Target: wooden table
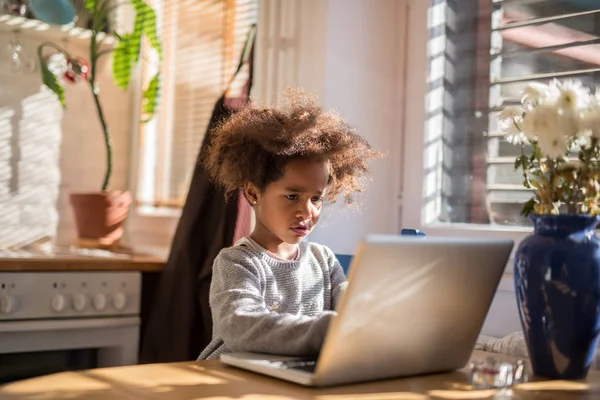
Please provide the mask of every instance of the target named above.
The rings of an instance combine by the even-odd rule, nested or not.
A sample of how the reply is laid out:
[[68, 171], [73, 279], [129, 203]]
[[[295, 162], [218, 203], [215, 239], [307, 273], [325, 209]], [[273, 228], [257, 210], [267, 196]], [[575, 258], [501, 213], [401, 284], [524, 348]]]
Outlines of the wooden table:
[[[373, 400], [472, 399], [496, 398], [529, 399], [600, 399], [600, 372], [592, 371], [585, 382], [554, 381], [538, 381], [515, 386], [512, 390], [512, 397], [494, 397], [496, 390], [473, 390], [468, 384], [466, 370], [449, 373], [321, 389], [311, 389], [226, 366], [216, 361], [163, 364], [153, 364], [62, 373], [21, 381], [0, 387], [0, 400], [41, 400], [62, 399], [95, 400], [124, 399], [129, 400], [146, 399], [195, 400], [199, 399], [222, 400], [228, 399], [249, 400], [282, 400], [301, 399], [324, 400]], [[472, 359], [483, 359], [490, 354], [475, 351]]]

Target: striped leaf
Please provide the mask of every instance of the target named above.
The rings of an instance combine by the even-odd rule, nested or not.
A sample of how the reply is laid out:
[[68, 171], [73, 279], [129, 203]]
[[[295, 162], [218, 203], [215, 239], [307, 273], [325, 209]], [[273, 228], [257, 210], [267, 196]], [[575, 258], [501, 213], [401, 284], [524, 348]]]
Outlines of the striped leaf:
[[139, 58], [141, 46], [141, 38], [144, 34], [148, 39], [151, 45], [158, 53], [160, 58], [162, 55], [162, 49], [160, 41], [157, 34], [156, 17], [155, 10], [143, 0], [131, 0], [136, 12], [136, 16], [134, 28], [134, 40], [131, 44], [136, 51], [136, 62]]
[[62, 106], [65, 107], [66, 105], [65, 93], [64, 89], [59, 82], [57, 77], [50, 71], [46, 62], [44, 58], [40, 54], [39, 59], [41, 70], [42, 80], [45, 86], [47, 86], [51, 91], [55, 93]]
[[114, 51], [113, 68], [113, 76], [118, 86], [124, 90], [128, 88], [131, 76], [132, 66], [136, 55], [132, 53], [132, 48], [131, 43], [133, 34], [124, 34], [118, 44]]
[[155, 114], [158, 107], [158, 102], [160, 95], [160, 77], [158, 72], [152, 79], [149, 84], [148, 88], [144, 92], [142, 112], [144, 116], [143, 123], [150, 121]]

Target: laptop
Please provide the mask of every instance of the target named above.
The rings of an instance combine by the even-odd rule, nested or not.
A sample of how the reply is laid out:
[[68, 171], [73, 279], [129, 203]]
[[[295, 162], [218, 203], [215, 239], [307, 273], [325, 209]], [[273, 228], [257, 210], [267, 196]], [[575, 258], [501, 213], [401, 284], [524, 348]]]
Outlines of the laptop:
[[361, 242], [352, 261], [348, 278], [349, 284], [337, 307], [338, 314], [332, 321], [317, 360], [252, 353], [230, 353], [221, 355], [221, 361], [226, 364], [307, 386], [319, 387], [451, 371], [464, 367], [469, 360], [513, 247], [513, 240], [499, 240], [380, 235], [369, 235]]

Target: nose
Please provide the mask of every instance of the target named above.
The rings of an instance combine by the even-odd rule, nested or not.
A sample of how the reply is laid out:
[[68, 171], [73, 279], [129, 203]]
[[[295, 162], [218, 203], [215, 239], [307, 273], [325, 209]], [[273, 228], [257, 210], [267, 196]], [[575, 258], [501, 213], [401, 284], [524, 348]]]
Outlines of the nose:
[[306, 202], [299, 202], [299, 205], [297, 210], [296, 211], [296, 216], [297, 218], [302, 220], [306, 220], [310, 218], [312, 214], [312, 209], [313, 205], [310, 200]]

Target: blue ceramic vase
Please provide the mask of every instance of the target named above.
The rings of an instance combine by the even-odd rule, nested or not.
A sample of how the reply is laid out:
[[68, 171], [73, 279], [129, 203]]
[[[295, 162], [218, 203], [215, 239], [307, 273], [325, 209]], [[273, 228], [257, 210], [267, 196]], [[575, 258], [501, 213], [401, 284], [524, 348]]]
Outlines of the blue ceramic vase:
[[598, 342], [600, 315], [600, 241], [596, 236], [594, 230], [600, 219], [589, 215], [533, 215], [534, 233], [521, 243], [515, 255], [514, 277], [517, 300], [521, 322], [526, 340], [534, 374], [541, 377], [557, 379], [584, 379], [593, 361]]

